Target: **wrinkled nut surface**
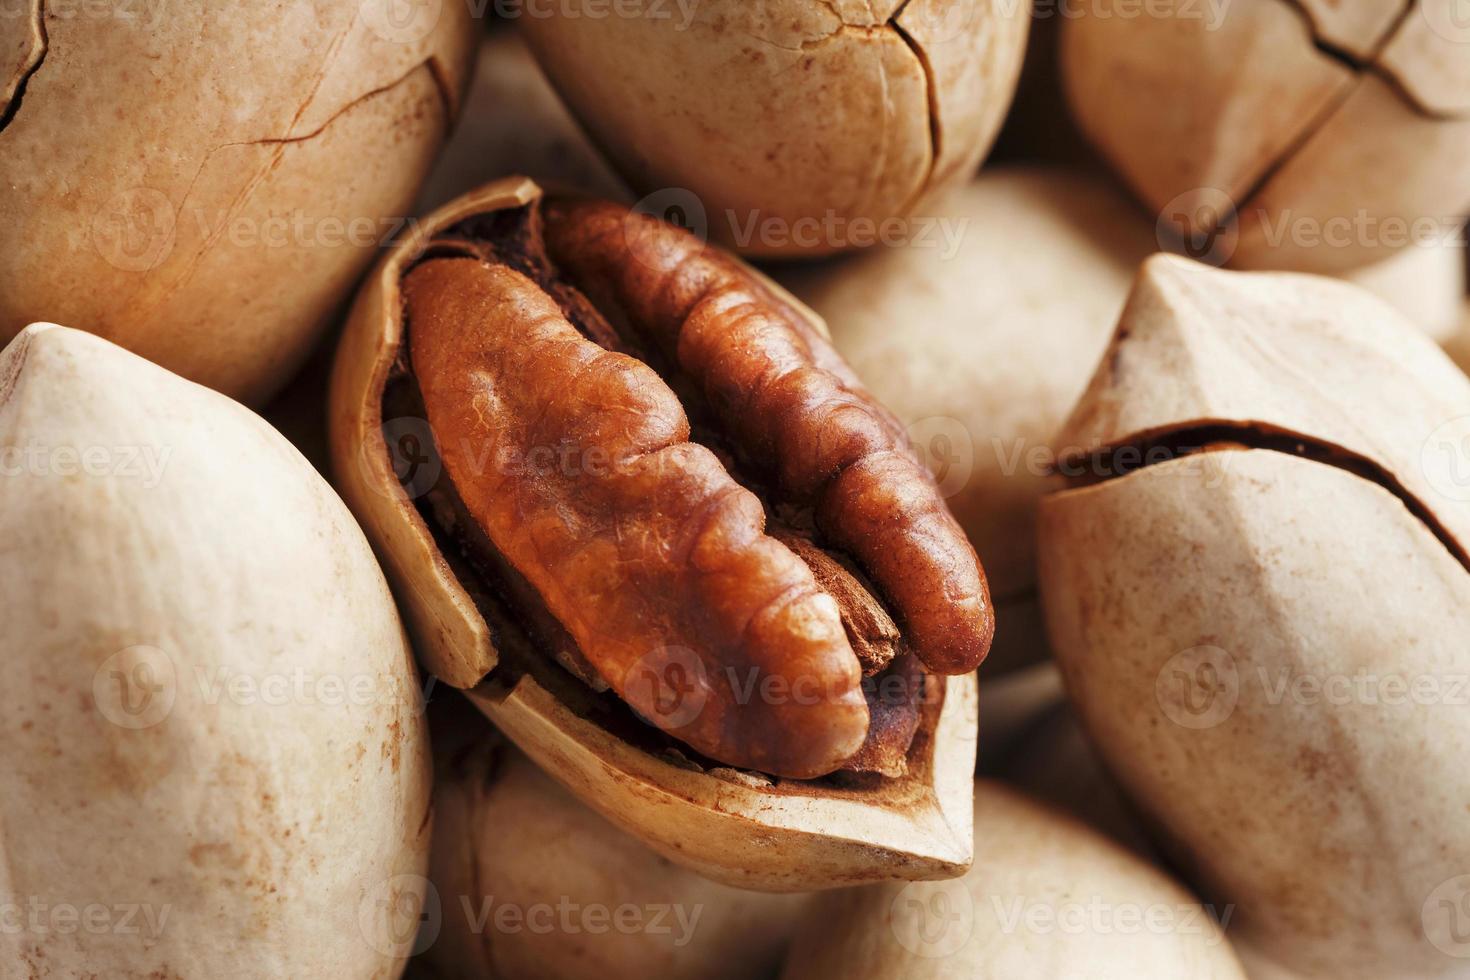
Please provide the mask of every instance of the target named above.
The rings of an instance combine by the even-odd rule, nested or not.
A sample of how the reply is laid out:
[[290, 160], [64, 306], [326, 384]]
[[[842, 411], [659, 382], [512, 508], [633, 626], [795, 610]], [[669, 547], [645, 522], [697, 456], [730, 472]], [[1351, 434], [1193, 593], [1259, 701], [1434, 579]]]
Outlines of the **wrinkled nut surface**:
[[988, 649], [994, 624], [979, 562], [896, 421], [869, 396], [817, 331], [743, 269], [681, 230], [608, 203], [539, 201], [442, 234], [403, 282], [409, 365], [448, 479], [434, 508], [462, 549], [542, 647], [596, 686], [609, 686], [641, 716], [713, 760], [776, 775], [807, 779], [847, 767], [898, 775], [915, 730], [927, 671], [953, 675], [975, 669]]
[[60, 320], [94, 332], [185, 376], [253, 404], [262, 403], [289, 378], [383, 244], [402, 235], [415, 194], [456, 118], [477, 32], [463, 3], [403, 5], [391, 0], [262, 0], [227, 9], [206, 3], [127, 10], [102, 5], [84, 15], [64, 4], [20, 0], [0, 15], [0, 320], [0, 343], [34, 320]]
[[[642, 980], [652, 975], [673, 980], [766, 980], [777, 970], [808, 895], [763, 894], [722, 885], [666, 860], [577, 800], [524, 755], [495, 736], [483, 719], [476, 725], [454, 724], [474, 735], [473, 743], [447, 751], [437, 729], [434, 749], [440, 758], [435, 791], [433, 848], [429, 873], [442, 910], [436, 935], [424, 955], [442, 980], [578, 980], [591, 976], [607, 980]], [[533, 911], [526, 928], [486, 929], [481, 915], [507, 907]], [[582, 911], [602, 908], [624, 916], [625, 928], [600, 929], [583, 918]]]
[[1466, 952], [1459, 915], [1470, 854], [1469, 720], [1463, 702], [1470, 661], [1464, 639], [1470, 629], [1470, 458], [1470, 382], [1436, 347], [1386, 305], [1349, 285], [1310, 276], [1224, 272], [1162, 256], [1145, 265], [1109, 350], [1066, 428], [1065, 442], [1088, 448], [1061, 468], [1074, 486], [1042, 499], [1038, 563], [1049, 632], [1079, 714], [1114, 774], [1149, 815], [1175, 859], [1215, 900], [1236, 905], [1232, 934], [1257, 955], [1304, 976], [1428, 978], [1454, 975]]
[[547, 74], [572, 109], [635, 190], [659, 205], [702, 215], [712, 237], [749, 255], [818, 255], [873, 244], [878, 223], [915, 213], [933, 193], [968, 181], [995, 137], [1015, 89], [1030, 19], [1030, 0], [881, 0], [877, 2], [788, 0], [707, 0], [678, 9], [639, 3], [630, 16], [596, 16], [597, 0], [568, 0], [518, 24]]
[[1338, 273], [1453, 233], [1470, 204], [1470, 173], [1463, 165], [1470, 141], [1470, 33], [1452, 0], [1238, 0], [1210, 13], [1177, 3], [1129, 11], [1127, 0], [1104, 0], [1064, 24], [1062, 59], [1068, 96], [1083, 131], [1191, 256], [1232, 262], [1239, 267]]
[[41, 323], [29, 326], [0, 353], [0, 534], [14, 559], [0, 563], [0, 609], [7, 680], [0, 688], [0, 847], [6, 924], [0, 931], [0, 971], [11, 976], [204, 977], [397, 977], [412, 949], [425, 887], [431, 814], [429, 742], [413, 655], [383, 574], [362, 531], [334, 491], [283, 437], [249, 410], [89, 333]]

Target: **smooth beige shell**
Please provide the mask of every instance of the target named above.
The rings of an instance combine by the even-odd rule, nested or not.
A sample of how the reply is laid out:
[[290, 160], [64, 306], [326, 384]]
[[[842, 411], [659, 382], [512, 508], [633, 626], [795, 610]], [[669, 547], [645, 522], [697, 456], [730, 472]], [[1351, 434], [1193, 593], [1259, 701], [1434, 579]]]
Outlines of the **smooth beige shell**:
[[977, 865], [969, 875], [956, 881], [875, 886], [819, 895], [812, 903], [783, 975], [788, 980], [954, 980], [1087, 977], [1092, 980], [1245, 980], [1228, 941], [1205, 907], [1163, 873], [1078, 822], [992, 782], [976, 783]]
[[[1239, 907], [1231, 935], [1254, 954], [1305, 974], [1355, 978], [1464, 976], [1467, 951], [1456, 917], [1470, 891], [1470, 726], [1465, 679], [1470, 676], [1470, 575], [1451, 547], [1470, 541], [1469, 380], [1435, 347], [1384, 304], [1351, 286], [1309, 276], [1229, 273], [1162, 256], [1146, 264], [1108, 354], [1068, 426], [1068, 440], [1086, 446], [1113, 444], [1206, 422], [1267, 429], [1344, 455], [1382, 479], [1267, 447], [1180, 457], [1043, 499], [1040, 522], [1040, 576], [1050, 635], [1081, 717], [1112, 770], [1161, 830], [1163, 841], [1208, 894]], [[1410, 506], [1442, 528], [1443, 542]]]
[[0, 572], [6, 682], [0, 686], [0, 889], [9, 904], [0, 950], [8, 975], [142, 977], [397, 977], [412, 940], [428, 856], [430, 761], [412, 655], [384, 579], [359, 528], [332, 490], [285, 440], [248, 410], [86, 332], [35, 324], [0, 353], [0, 536], [8, 553]]
[[1378, 262], [1349, 271], [1340, 277], [1373, 293], [1391, 304], [1440, 344], [1447, 345], [1459, 331], [1467, 289], [1466, 250], [1461, 240], [1449, 239], [1438, 243], [1405, 248]]
[[1036, 503], [1046, 488], [1055, 435], [1102, 353], [1138, 263], [1157, 248], [1152, 229], [1111, 186], [1073, 170], [994, 169], [942, 199], [930, 233], [903, 246], [779, 272], [782, 283], [829, 322], [835, 344], [873, 392], [905, 422], [985, 564], [997, 606], [998, 636], [985, 672], [993, 674], [1046, 656], [1045, 641], [1035, 607], [1034, 526]]
[[585, 807], [519, 752], [482, 728], [480, 744], [452, 755], [442, 767], [435, 797], [435, 842], [430, 874], [442, 912], [436, 938], [424, 954], [446, 980], [579, 980], [593, 976], [601, 980], [765, 980], [777, 970], [806, 897], [743, 891], [714, 883], [659, 856]]
[[[348, 320], [332, 376], [329, 423], [336, 481], [379, 552], [426, 668], [466, 693], [517, 746], [593, 809], [664, 856], [727, 884], [760, 890], [799, 891], [892, 879], [951, 878], [967, 869], [973, 857], [968, 789], [975, 758], [975, 676], [945, 677], [942, 703], [926, 705], [907, 776], [864, 787], [839, 788], [829, 782], [771, 781], [761, 775], [725, 769], [705, 769], [638, 748], [572, 705], [587, 696], [585, 687], [547, 659], [525, 672], [501, 665], [490, 627], [443, 554], [393, 469], [410, 461], [401, 441], [433, 438], [423, 418], [383, 418], [383, 393], [402, 340], [400, 278], [436, 232], [470, 216], [527, 204], [542, 190], [526, 178], [506, 178], [473, 191], [427, 217], [370, 274]], [[769, 284], [797, 308], [806, 309], [773, 283]]]
[[1064, 25], [1062, 59], [1069, 99], [1083, 131], [1163, 224], [1186, 232], [1197, 258], [1209, 248], [1243, 268], [1339, 272], [1385, 257], [1418, 235], [1449, 236], [1470, 206], [1470, 171], [1462, 164], [1470, 148], [1470, 29], [1454, 9], [1455, 0], [1347, 0], [1235, 0], [1227, 4], [1136, 4], [1129, 0], [1102, 0], [1085, 6]]
[[704, 220], [712, 237], [752, 255], [771, 256], [828, 253], [863, 244], [859, 219], [869, 223], [925, 211], [932, 193], [968, 181], [992, 142], [1014, 92], [1029, 23], [1030, 0], [830, 0], [714, 0], [644, 4], [612, 12], [597, 0], [566, 0], [518, 22], [536, 56], [578, 117], [636, 190], [661, 208], [677, 208]]
[[247, 4], [93, 4], [48, 10], [44, 0], [22, 0], [31, 16], [0, 16], [0, 52], [21, 52], [18, 64], [0, 62], [0, 301], [0, 342], [34, 319], [79, 324], [200, 383], [260, 404], [289, 378], [382, 244], [402, 235], [416, 193], [457, 111], [472, 52], [472, 25], [463, 3], [429, 3], [408, 10], [395, 0], [254, 0]]

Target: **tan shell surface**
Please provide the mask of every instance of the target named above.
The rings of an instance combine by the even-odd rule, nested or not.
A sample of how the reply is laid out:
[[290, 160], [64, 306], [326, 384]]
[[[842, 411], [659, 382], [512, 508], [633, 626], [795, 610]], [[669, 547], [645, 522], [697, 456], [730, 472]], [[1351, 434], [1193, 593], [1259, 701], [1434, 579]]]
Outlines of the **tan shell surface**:
[[1462, 637], [1470, 626], [1470, 576], [1391, 494], [1340, 470], [1276, 452], [1221, 453], [1149, 467], [1121, 479], [1048, 498], [1042, 506], [1041, 558], [1049, 625], [1072, 696], [1110, 767], [1160, 825], [1177, 856], [1219, 900], [1237, 904], [1236, 938], [1317, 976], [1449, 976], [1457, 962], [1424, 936], [1426, 926], [1439, 943], [1451, 935], [1434, 900], [1470, 867], [1470, 783], [1463, 761], [1470, 748], [1470, 725], [1452, 696], [1470, 668]]
[[38, 325], [23, 332], [0, 356], [0, 437], [10, 469], [0, 483], [0, 526], [11, 559], [0, 566], [7, 680], [0, 692], [6, 735], [0, 745], [0, 890], [20, 902], [19, 929], [0, 930], [0, 959], [23, 976], [397, 976], [413, 929], [387, 911], [418, 903], [428, 856], [430, 762], [412, 657], [386, 584], [361, 531], [331, 489], [282, 438], [249, 411], [86, 332]]
[[[585, 803], [662, 855], [719, 881], [756, 890], [799, 891], [880, 880], [952, 877], [970, 866], [972, 846], [968, 799], [975, 752], [975, 684], [973, 676], [946, 678], [942, 702], [928, 706], [909, 775], [867, 788], [839, 789], [824, 782], [770, 782], [763, 777], [724, 769], [708, 771], [669, 757], [651, 755], [568, 705], [583, 692], [559, 667], [538, 674], [501, 671], [492, 632], [394, 473], [412, 454], [397, 440], [433, 437], [422, 419], [383, 419], [382, 395], [402, 338], [399, 278], [435, 232], [473, 214], [525, 204], [541, 194], [539, 186], [515, 176], [480, 187], [427, 217], [371, 273], [360, 292], [339, 346], [329, 398], [333, 468], [344, 497], [372, 540], [398, 596], [423, 665], [453, 686], [469, 689], [470, 697], [517, 746]], [[825, 331], [821, 320], [772, 282], [772, 287]]]
[[[1242, 423], [1348, 453], [1342, 466], [1267, 448], [1188, 455], [1046, 497], [1039, 513], [1040, 576], [1049, 632], [1074, 704], [1107, 765], [1151, 819], [1178, 863], [1217, 901], [1236, 905], [1236, 942], [1286, 971], [1354, 978], [1460, 976], [1465, 952], [1453, 911], [1467, 892], [1470, 724], [1463, 709], [1470, 659], [1462, 639], [1470, 622], [1470, 573], [1419, 514], [1463, 542], [1470, 511], [1461, 427], [1470, 415], [1470, 382], [1416, 330], [1362, 291], [1311, 276], [1223, 273], [1172, 258], [1147, 264], [1108, 355], [1070, 425], [1083, 444], [1118, 443], [1197, 422]], [[1376, 466], [1382, 483], [1346, 467], [1356, 459]]]
[[1193, 198], [1200, 189], [1217, 189], [1240, 204], [1275, 161], [1288, 152], [1301, 133], [1351, 84], [1351, 71], [1312, 47], [1310, 29], [1298, 11], [1282, 0], [1234, 0], [1212, 30], [1201, 17], [1171, 16], [1172, 5], [1153, 8], [1167, 12], [1151, 15], [1144, 9], [1124, 17], [1128, 0], [1103, 0], [1096, 12], [1062, 25], [1062, 63], [1068, 100], [1082, 129], [1153, 213], [1201, 206]]
[[1464, 47], [1470, 40], [1470, 22], [1453, 0], [1417, 0], [1397, 31], [1385, 42], [1379, 61], [1383, 70], [1426, 115], [1463, 118], [1470, 113], [1470, 57], [1466, 57]]
[[[982, 780], [976, 784], [977, 865], [965, 878], [947, 882], [873, 886], [820, 895], [812, 902], [783, 974], [789, 980], [855, 979], [971, 980], [975, 978], [1086, 977], [1101, 980], [1243, 980], [1244, 975], [1227, 939], [1200, 903], [1166, 875], [1080, 823], [996, 783]], [[1161, 918], [1148, 928], [1141, 924], [1149, 909]]]
[[926, 234], [902, 245], [817, 265], [794, 267], [777, 273], [785, 285], [829, 322], [836, 346], [868, 386], [904, 423], [935, 472], [947, 501], [982, 557], [998, 607], [998, 634], [986, 673], [1045, 656], [1045, 641], [1023, 609], [1035, 591], [1033, 532], [1036, 502], [1046, 487], [1054, 437], [1102, 354], [1138, 263], [1157, 247], [1151, 228], [1110, 185], [1069, 169], [994, 169], [942, 199], [939, 218]]
[[1470, 148], [1470, 114], [1441, 119], [1407, 108], [1394, 85], [1371, 74], [1363, 78], [1330, 117], [1273, 173], [1243, 210], [1234, 263], [1243, 268], [1278, 268], [1331, 273], [1381, 259], [1414, 242], [1417, 234], [1448, 237], [1457, 232], [1470, 205], [1470, 172], [1462, 165]]
[[1106, 357], [1065, 427], [1065, 444], [1085, 448], [1128, 442], [1140, 435], [1203, 423], [1259, 424], [1276, 431], [1297, 434], [1366, 459], [1393, 477], [1463, 544], [1470, 544], [1470, 507], [1465, 506], [1455, 459], [1434, 451], [1440, 440], [1450, 441], [1470, 423], [1470, 380], [1425, 336], [1388, 305], [1360, 289], [1329, 278], [1286, 273], [1233, 273], [1161, 254], [1144, 265]]
[[1470, 143], [1470, 35], [1447, 0], [1418, 0], [1411, 4], [1301, 0], [1241, 0], [1219, 7], [1172, 5], [1135, 7], [1124, 0], [1112, 0], [1064, 23], [1062, 60], [1068, 96], [1081, 128], [1150, 210], [1191, 237], [1191, 248], [1209, 249], [1240, 267], [1339, 273], [1381, 259], [1427, 235], [1447, 235], [1470, 206], [1470, 180], [1461, 164]]
[[[34, 50], [22, 95], [0, 93], [0, 161], [0, 339], [7, 339], [34, 318], [75, 322], [194, 380], [258, 404], [286, 381], [384, 240], [397, 236], [458, 106], [472, 51], [472, 27], [464, 4], [422, 5], [406, 22], [390, 0], [252, 3], [237, 10], [198, 4], [64, 12], [35, 0], [35, 18], [0, 18], [0, 50]], [[44, 34], [31, 36], [44, 11]]]
[[877, 221], [910, 213], [932, 192], [967, 181], [993, 140], [1014, 92], [1029, 21], [1030, 4], [985, 0], [934, 0], [810, 3], [805, 0], [721, 0], [685, 5], [646, 5], [635, 15], [590, 17], [594, 0], [572, 0], [520, 25], [538, 59], [570, 106], [638, 193], [660, 192], [659, 204], [702, 212], [713, 238], [755, 255], [821, 254], [860, 244], [853, 220]]
[[485, 742], [450, 759], [435, 790], [435, 848], [430, 873], [442, 910], [442, 924], [426, 955], [446, 980], [491, 978], [561, 980], [639, 980], [651, 976], [681, 980], [763, 980], [777, 970], [806, 896], [746, 892], [717, 884], [662, 858], [585, 807], [525, 757], [489, 735]]
[[1459, 331], [1467, 292], [1467, 256], [1463, 237], [1403, 249], [1381, 261], [1349, 271], [1342, 278], [1373, 293], [1396, 308], [1441, 345], [1448, 344]]

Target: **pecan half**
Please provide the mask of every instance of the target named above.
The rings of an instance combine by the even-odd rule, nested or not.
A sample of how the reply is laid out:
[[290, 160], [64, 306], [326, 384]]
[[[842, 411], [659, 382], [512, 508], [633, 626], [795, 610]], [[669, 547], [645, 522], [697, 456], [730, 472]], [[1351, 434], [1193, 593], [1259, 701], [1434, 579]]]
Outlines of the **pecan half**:
[[[985, 657], [993, 627], [985, 581], [974, 553], [891, 415], [874, 402], [818, 331], [741, 266], [679, 229], [601, 202], [553, 201], [465, 223], [438, 241], [402, 281], [411, 372], [452, 489], [451, 521], [474, 525], [456, 535], [479, 569], [492, 569], [493, 591], [528, 622], [541, 647], [596, 687], [608, 686], [640, 715], [717, 762], [800, 779], [847, 768], [897, 775], [915, 731], [927, 674], [968, 672]], [[863, 678], [902, 682], [878, 695]]]

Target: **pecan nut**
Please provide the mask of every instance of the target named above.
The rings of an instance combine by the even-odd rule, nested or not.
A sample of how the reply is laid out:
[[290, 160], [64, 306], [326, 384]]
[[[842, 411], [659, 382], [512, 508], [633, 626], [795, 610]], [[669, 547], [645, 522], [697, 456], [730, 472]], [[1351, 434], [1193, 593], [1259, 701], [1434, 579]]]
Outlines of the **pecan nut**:
[[[989, 598], [978, 560], [894, 418], [868, 395], [822, 336], [743, 267], [675, 227], [597, 201], [538, 202], [487, 220], [467, 222], [440, 237], [403, 280], [409, 364], [454, 500], [443, 508], [462, 546], [538, 643], [596, 686], [608, 686], [640, 715], [712, 760], [782, 776], [809, 778], [845, 768], [901, 773], [926, 674], [972, 671], [986, 654], [993, 630]], [[877, 696], [865, 679], [906, 681], [904, 697]]]

